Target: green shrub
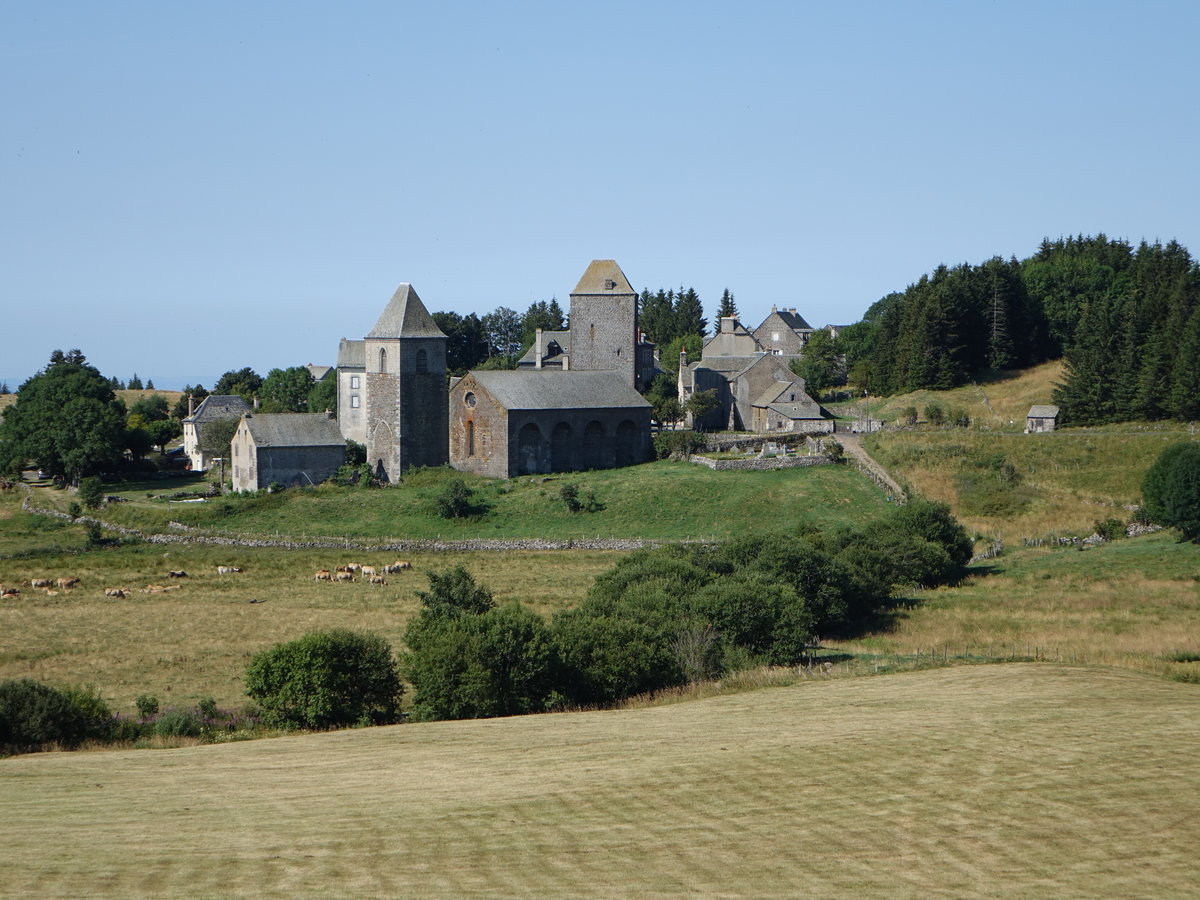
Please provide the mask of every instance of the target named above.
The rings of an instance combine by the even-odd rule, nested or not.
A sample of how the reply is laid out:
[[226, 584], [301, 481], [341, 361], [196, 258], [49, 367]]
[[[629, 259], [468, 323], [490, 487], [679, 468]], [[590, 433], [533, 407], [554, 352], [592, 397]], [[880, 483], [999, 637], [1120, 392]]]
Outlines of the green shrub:
[[1200, 542], [1200, 443], [1182, 442], [1166, 447], [1147, 471], [1142, 484], [1144, 502], [1148, 515], [1154, 522], [1179, 529], [1187, 539]]
[[68, 504], [68, 508], [67, 510], [68, 514], [72, 520], [78, 519], [82, 515], [83, 509], [80, 503], [73, 501]]
[[85, 527], [85, 545], [87, 549], [95, 549], [104, 545], [100, 523], [94, 521], [89, 521]]
[[604, 509], [604, 505], [596, 497], [594, 492], [590, 490], [581, 495], [578, 486], [573, 483], [566, 483], [560, 489], [560, 496], [570, 511], [574, 513], [585, 512], [592, 513]]
[[1121, 519], [1115, 518], [1111, 518], [1104, 520], [1097, 520], [1094, 524], [1094, 529], [1095, 533], [1107, 541], [1122, 539], [1127, 536], [1126, 527], [1125, 523]]
[[916, 406], [911, 405], [906, 407], [905, 407], [901, 414], [901, 415], [906, 425], [916, 425], [919, 418], [918, 410]]
[[104, 502], [104, 491], [100, 477], [90, 476], [81, 479], [78, 490], [80, 501], [89, 509], [98, 509]]
[[437, 515], [445, 519], [468, 518], [480, 515], [487, 510], [486, 504], [477, 498], [475, 494], [461, 478], [453, 478], [445, 484], [441, 492], [434, 498], [434, 508]]
[[359, 724], [389, 724], [400, 719], [399, 703], [403, 690], [390, 646], [378, 635], [336, 629], [325, 632], [315, 632], [255, 654], [246, 672], [246, 693], [258, 703], [272, 720], [284, 726], [323, 729]]
[[154, 734], [165, 737], [200, 737], [203, 730], [203, 722], [195, 710], [172, 708], [163, 713], [154, 723]]
[[703, 436], [691, 430], [678, 431], [670, 430], [657, 432], [653, 437], [653, 442], [656, 458], [661, 459], [670, 458], [684, 458], [699, 451], [706, 443]]
[[932, 402], [925, 407], [924, 412], [925, 418], [930, 424], [939, 426], [945, 423], [947, 414], [945, 409], [940, 403]]
[[159, 713], [159, 702], [157, 698], [151, 695], [140, 695], [135, 699], [135, 704], [139, 717], [143, 720], [153, 719]]
[[108, 708], [90, 688], [62, 691], [29, 679], [0, 682], [0, 753], [15, 753], [36, 751], [52, 744], [71, 749], [88, 739], [99, 739], [111, 732], [112, 716]]

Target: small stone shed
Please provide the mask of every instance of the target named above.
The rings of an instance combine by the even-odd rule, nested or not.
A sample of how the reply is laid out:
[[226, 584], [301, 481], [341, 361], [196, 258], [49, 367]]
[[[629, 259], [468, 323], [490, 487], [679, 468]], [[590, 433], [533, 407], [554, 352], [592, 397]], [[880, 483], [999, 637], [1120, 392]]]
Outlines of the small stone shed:
[[455, 383], [450, 392], [450, 460], [453, 467], [485, 476], [507, 478], [521, 475], [619, 467], [642, 462], [650, 457], [650, 404], [632, 387], [623, 373], [598, 371], [526, 370], [474, 370]]
[[277, 483], [286, 486], [316, 485], [332, 476], [345, 461], [345, 442], [335, 420], [325, 413], [312, 414], [296, 413], [274, 414], [248, 413], [242, 417], [231, 444], [233, 487], [235, 491], [255, 491]]
[[1052, 432], [1056, 429], [1059, 412], [1059, 407], [1052, 405], [1033, 405], [1027, 415], [1025, 433], [1043, 433]]

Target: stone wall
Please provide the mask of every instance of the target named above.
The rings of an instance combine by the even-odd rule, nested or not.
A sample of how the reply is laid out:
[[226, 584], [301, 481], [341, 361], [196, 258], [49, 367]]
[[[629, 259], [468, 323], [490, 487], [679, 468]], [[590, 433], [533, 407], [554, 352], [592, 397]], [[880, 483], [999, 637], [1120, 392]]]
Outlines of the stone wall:
[[743, 459], [712, 459], [707, 457], [694, 455], [689, 458], [691, 462], [719, 471], [738, 470], [768, 470], [834, 464], [827, 456], [783, 457], [764, 458], [758, 457]]

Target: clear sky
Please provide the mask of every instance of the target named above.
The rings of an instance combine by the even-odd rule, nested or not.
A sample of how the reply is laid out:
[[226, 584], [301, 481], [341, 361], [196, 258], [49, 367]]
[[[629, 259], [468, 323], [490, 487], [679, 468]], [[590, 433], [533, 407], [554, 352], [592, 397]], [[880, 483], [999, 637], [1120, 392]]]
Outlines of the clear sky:
[[937, 266], [1034, 252], [1043, 236], [1102, 233], [1132, 241], [1176, 238], [1197, 255], [1200, 200], [1200, 3], [1188, 2], [571, 2], [70, 2], [0, 1], [0, 377], [14, 387], [45, 365], [52, 350], [79, 347], [103, 373], [176, 387], [248, 365], [257, 370], [334, 361], [339, 337], [362, 338], [400, 282], [411, 282], [431, 311], [483, 312], [568, 295], [591, 258], [616, 258], [636, 288], [695, 286], [710, 317], [725, 286], [752, 327], [775, 305], [796, 307], [813, 325], [856, 322], [871, 303]]

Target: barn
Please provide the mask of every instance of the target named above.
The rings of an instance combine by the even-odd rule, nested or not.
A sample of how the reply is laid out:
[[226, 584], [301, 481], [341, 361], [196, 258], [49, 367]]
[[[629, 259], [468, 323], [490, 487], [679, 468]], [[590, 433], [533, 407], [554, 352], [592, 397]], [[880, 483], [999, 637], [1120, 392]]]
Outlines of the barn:
[[287, 487], [318, 484], [332, 476], [345, 461], [345, 443], [336, 421], [326, 413], [310, 414], [296, 413], [274, 414], [247, 413], [242, 417], [231, 444], [234, 491], [253, 491], [277, 484]]

